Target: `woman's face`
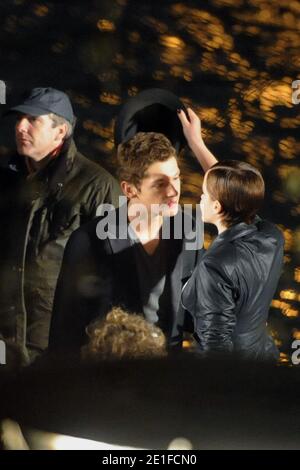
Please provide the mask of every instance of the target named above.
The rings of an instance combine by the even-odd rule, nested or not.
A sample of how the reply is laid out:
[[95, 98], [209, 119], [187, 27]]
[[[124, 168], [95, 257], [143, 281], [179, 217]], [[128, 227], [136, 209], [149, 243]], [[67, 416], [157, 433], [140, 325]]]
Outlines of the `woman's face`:
[[208, 173], [207, 171], [204, 177], [202, 188], [203, 193], [202, 193], [200, 205], [202, 216], [202, 220], [207, 223], [210, 223], [215, 224], [215, 223], [218, 219], [219, 210], [218, 209], [219, 205], [218, 201], [213, 200], [207, 190], [207, 177]]

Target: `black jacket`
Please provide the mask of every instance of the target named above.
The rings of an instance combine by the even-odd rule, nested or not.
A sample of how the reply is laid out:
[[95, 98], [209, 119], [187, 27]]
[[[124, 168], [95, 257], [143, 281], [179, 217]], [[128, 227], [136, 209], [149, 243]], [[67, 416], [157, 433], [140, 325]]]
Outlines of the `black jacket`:
[[272, 224], [266, 221], [259, 220], [256, 224], [248, 225], [244, 223], [240, 223], [225, 231], [218, 236], [204, 255], [200, 260], [191, 278], [184, 287], [182, 295], [182, 302], [185, 307], [193, 316], [195, 327], [195, 335], [202, 351], [220, 351], [237, 352], [248, 357], [262, 359], [277, 358], [278, 352], [272, 340], [267, 334], [266, 325], [270, 303], [275, 292], [282, 268], [284, 239], [280, 231]]
[[69, 237], [73, 231], [96, 215], [97, 206], [104, 202], [118, 204], [119, 186], [112, 176], [101, 167], [86, 158], [78, 152], [73, 140], [66, 142], [60, 154], [32, 177], [28, 177], [24, 156], [15, 156], [0, 168], [0, 191], [1, 195], [0, 210], [1, 230], [0, 265], [0, 337], [17, 344], [22, 350], [25, 356], [32, 356], [44, 350], [47, 346], [54, 293], [65, 246]]
[[[49, 345], [49, 350], [79, 349], [86, 339], [85, 328], [93, 320], [104, 315], [114, 306], [121, 306], [130, 312], [142, 313], [142, 304], [139, 292], [139, 282], [133, 249], [127, 234], [127, 209], [124, 217], [119, 217], [120, 209], [112, 212], [113, 224], [116, 230], [110, 230], [106, 239], [99, 239], [96, 232], [100, 222], [105, 219], [100, 217], [73, 233], [66, 248], [56, 291], [50, 332]], [[171, 346], [181, 344], [185, 318], [185, 312], [180, 303], [181, 288], [193, 271], [196, 261], [197, 250], [187, 248], [187, 239], [174, 239], [174, 225], [182, 215], [181, 210], [175, 217], [171, 218], [171, 238], [166, 243], [167, 247], [167, 269], [166, 280], [169, 284], [170, 294], [170, 309], [168, 313], [168, 323], [163, 329]]]

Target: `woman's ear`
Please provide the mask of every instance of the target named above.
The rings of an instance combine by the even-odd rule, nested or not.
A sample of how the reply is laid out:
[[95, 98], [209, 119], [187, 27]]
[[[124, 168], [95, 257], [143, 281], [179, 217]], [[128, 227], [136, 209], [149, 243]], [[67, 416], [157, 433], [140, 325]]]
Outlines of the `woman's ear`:
[[136, 197], [137, 193], [138, 192], [136, 187], [131, 183], [124, 181], [122, 181], [121, 184], [121, 188], [125, 196], [129, 199]]
[[215, 214], [221, 214], [223, 210], [221, 205], [219, 201], [217, 200], [215, 201], [214, 202], [213, 207]]

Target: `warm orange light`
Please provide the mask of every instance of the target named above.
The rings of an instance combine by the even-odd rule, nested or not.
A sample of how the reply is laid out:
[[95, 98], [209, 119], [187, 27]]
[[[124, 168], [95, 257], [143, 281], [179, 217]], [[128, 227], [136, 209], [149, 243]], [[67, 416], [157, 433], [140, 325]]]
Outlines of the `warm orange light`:
[[110, 32], [115, 31], [116, 28], [114, 23], [112, 21], [105, 19], [99, 19], [97, 23], [97, 28], [101, 31], [106, 32]]

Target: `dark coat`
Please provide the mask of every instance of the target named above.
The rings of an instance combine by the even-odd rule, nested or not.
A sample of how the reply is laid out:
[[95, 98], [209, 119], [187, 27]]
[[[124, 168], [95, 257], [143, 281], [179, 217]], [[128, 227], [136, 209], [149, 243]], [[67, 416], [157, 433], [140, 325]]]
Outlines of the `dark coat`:
[[54, 292], [66, 242], [73, 231], [96, 215], [97, 206], [104, 202], [118, 204], [119, 186], [112, 176], [101, 167], [86, 158], [78, 152], [73, 141], [67, 142], [59, 155], [32, 177], [28, 177], [24, 157], [16, 156], [0, 168], [0, 190], [1, 194], [0, 211], [1, 228], [0, 269], [0, 336], [19, 345], [25, 356], [29, 353], [32, 357], [47, 347]]
[[266, 221], [259, 220], [256, 224], [248, 225], [244, 223], [240, 223], [225, 231], [218, 236], [204, 255], [200, 260], [191, 278], [184, 287], [182, 295], [182, 302], [185, 307], [193, 316], [195, 327], [195, 335], [202, 351], [220, 351], [237, 352], [249, 357], [258, 359], [277, 358], [278, 352], [272, 340], [267, 334], [266, 325], [270, 303], [275, 292], [282, 268], [284, 239], [280, 231], [272, 224]]
[[[124, 208], [111, 212], [112, 224], [116, 230], [110, 230], [106, 239], [99, 239], [96, 232], [100, 222], [105, 219], [100, 217], [73, 233], [66, 247], [64, 258], [55, 296], [53, 313], [50, 332], [49, 345], [50, 350], [69, 349], [78, 350], [86, 339], [85, 329], [88, 324], [97, 317], [103, 316], [114, 306], [121, 306], [130, 312], [142, 313], [142, 304], [139, 292], [139, 281], [133, 248], [128, 237], [127, 212], [125, 204], [125, 216], [118, 217]], [[185, 320], [185, 312], [180, 303], [181, 288], [193, 271], [196, 261], [197, 249], [187, 249], [186, 239], [174, 239], [174, 225], [182, 215], [181, 211], [174, 217], [170, 218], [171, 224], [171, 238], [165, 243], [168, 247], [166, 281], [170, 289], [170, 310], [168, 314], [168, 322], [163, 329], [171, 346], [181, 344], [182, 336]]]

